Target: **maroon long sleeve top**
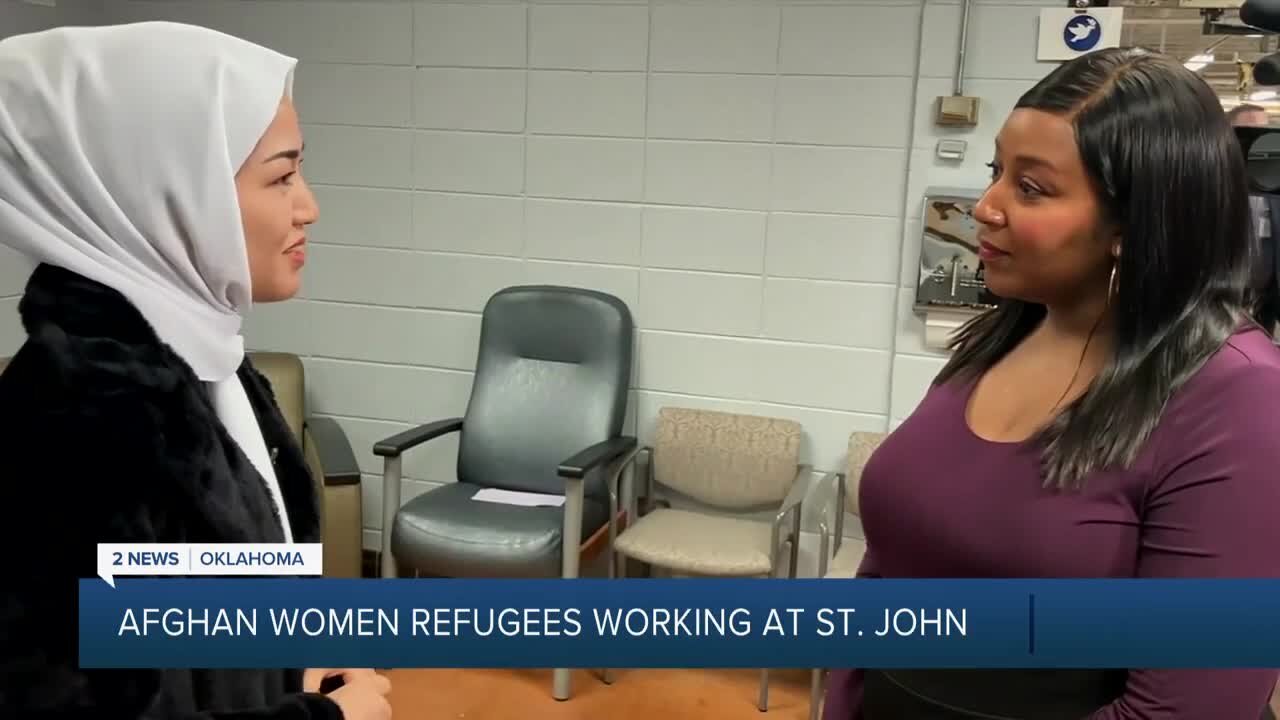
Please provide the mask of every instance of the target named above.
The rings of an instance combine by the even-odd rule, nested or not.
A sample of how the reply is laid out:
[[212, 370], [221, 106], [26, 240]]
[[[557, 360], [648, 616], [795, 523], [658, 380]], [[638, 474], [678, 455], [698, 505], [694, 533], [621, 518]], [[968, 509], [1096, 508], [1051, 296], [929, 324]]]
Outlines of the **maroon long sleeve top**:
[[[1135, 464], [1128, 470], [1098, 472], [1087, 479], [1083, 491], [1067, 492], [1044, 489], [1037, 468], [1038, 448], [1027, 442], [991, 442], [974, 435], [965, 419], [973, 382], [956, 381], [932, 387], [913, 414], [889, 436], [867, 464], [861, 479], [860, 505], [868, 549], [858, 574], [863, 577], [923, 578], [1218, 577], [1280, 577], [1280, 352], [1263, 332], [1253, 329], [1237, 333], [1174, 395]], [[1123, 695], [1091, 716], [1090, 720], [1258, 720], [1278, 677], [1276, 670], [1173, 670], [1131, 669]], [[825, 720], [848, 720], [861, 718], [862, 678], [859, 670], [833, 671], [826, 696]]]

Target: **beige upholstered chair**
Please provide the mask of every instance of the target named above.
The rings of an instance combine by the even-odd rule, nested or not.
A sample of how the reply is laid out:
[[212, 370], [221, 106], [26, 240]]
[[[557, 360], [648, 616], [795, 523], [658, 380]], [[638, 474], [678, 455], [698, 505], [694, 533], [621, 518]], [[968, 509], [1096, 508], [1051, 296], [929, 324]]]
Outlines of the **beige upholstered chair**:
[[[679, 574], [699, 576], [776, 577], [782, 571], [781, 550], [785, 543], [790, 547], [789, 577], [795, 577], [802, 499], [806, 484], [796, 481], [811, 471], [799, 462], [801, 425], [789, 420], [692, 409], [667, 407], [659, 410], [654, 442], [649, 451], [646, 497], [650, 510], [617, 537], [614, 549], [623, 556]], [[670, 501], [661, 501], [662, 507], [652, 508], [660, 488], [664, 496], [679, 497], [693, 509], [675, 509]], [[768, 669], [761, 674], [759, 709], [768, 709]], [[769, 511], [772, 523], [748, 515]]]
[[[846, 512], [860, 517], [859, 492], [862, 472], [871, 456], [887, 435], [883, 433], [855, 432], [850, 435], [845, 472], [828, 474], [823, 480], [823, 486], [831, 488], [830, 499], [821, 510], [819, 525], [820, 544], [818, 578], [854, 578], [866, 551], [866, 544], [860, 526], [855, 536], [846, 537], [844, 533], [844, 519]], [[825, 669], [813, 669], [812, 674], [810, 720], [819, 720], [825, 676]], [[834, 526], [834, 545], [831, 535]]]
[[255, 368], [268, 379], [284, 419], [300, 443], [321, 497], [323, 560], [324, 576], [341, 578], [359, 578], [362, 574], [362, 514], [361, 474], [352, 449], [341, 427], [331, 418], [307, 417], [305, 400], [305, 372], [300, 358], [293, 354], [270, 352], [250, 352], [249, 356]]

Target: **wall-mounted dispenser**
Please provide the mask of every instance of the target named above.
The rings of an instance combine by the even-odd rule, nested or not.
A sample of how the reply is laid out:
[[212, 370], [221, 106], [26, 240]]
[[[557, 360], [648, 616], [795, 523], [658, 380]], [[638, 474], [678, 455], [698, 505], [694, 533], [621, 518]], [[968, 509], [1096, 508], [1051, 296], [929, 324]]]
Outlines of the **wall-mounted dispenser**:
[[945, 349], [952, 333], [969, 319], [996, 306], [997, 300], [986, 287], [982, 266], [978, 253], [977, 223], [973, 217], [973, 209], [982, 192], [970, 189], [931, 187], [925, 192], [918, 280], [914, 310], [924, 318], [926, 347]]

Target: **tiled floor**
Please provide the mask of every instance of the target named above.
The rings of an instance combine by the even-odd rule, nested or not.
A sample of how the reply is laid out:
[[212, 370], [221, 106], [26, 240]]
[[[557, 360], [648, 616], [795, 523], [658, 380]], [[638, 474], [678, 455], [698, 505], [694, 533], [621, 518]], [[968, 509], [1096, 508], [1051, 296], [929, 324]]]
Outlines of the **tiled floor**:
[[808, 671], [776, 671], [772, 674], [769, 712], [760, 714], [756, 706], [759, 673], [749, 670], [616, 670], [614, 684], [606, 687], [593, 672], [579, 671], [574, 674], [574, 697], [561, 703], [551, 698], [551, 672], [547, 670], [391, 670], [393, 716], [399, 720], [676, 720], [800, 720], [808, 718], [809, 678]]

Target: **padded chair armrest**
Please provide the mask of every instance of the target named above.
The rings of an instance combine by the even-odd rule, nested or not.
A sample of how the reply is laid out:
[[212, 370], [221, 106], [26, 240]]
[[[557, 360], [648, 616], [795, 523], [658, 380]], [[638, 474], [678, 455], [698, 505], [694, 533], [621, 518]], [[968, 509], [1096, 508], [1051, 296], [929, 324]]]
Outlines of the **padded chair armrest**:
[[462, 430], [463, 418], [452, 418], [425, 424], [400, 433], [375, 443], [373, 449], [375, 455], [388, 458], [398, 457], [411, 448], [444, 435]]
[[598, 443], [579, 452], [559, 465], [558, 474], [561, 478], [580, 479], [585, 477], [587, 473], [596, 468], [607, 464], [636, 448], [638, 444], [637, 438], [630, 436], [621, 436]]
[[312, 444], [319, 459], [320, 468], [325, 486], [340, 486], [361, 484], [361, 472], [350, 443], [343, 429], [334, 419], [325, 417], [308, 418], [304, 423], [305, 443]]

